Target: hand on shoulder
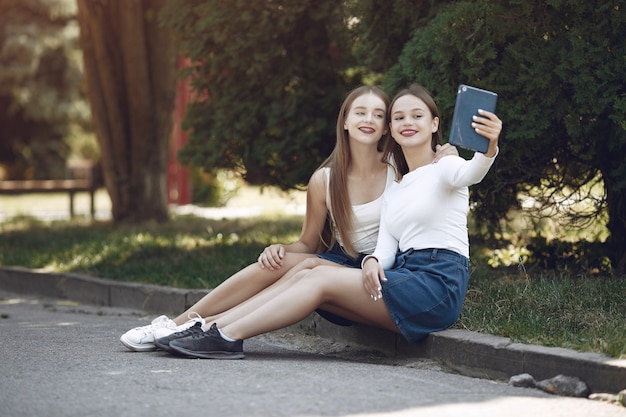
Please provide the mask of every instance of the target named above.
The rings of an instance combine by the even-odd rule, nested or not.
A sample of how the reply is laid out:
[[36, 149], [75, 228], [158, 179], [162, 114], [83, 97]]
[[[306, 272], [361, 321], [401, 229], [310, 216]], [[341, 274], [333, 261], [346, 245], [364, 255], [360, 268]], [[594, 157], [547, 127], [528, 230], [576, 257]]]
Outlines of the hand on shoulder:
[[442, 145], [436, 145], [436, 152], [433, 161], [433, 163], [437, 163], [441, 158], [448, 156], [459, 156], [458, 149], [454, 146], [449, 143], [446, 143]]

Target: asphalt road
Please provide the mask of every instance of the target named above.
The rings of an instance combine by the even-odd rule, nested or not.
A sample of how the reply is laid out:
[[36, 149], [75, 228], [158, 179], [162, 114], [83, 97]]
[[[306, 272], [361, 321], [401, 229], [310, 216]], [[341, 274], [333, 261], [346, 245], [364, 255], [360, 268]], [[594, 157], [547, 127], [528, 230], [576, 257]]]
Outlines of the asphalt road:
[[119, 336], [129, 328], [147, 323], [150, 319], [135, 311], [87, 306], [64, 301], [38, 299], [0, 292], [0, 417], [29, 416], [134, 416], [302, 416], [486, 416], [599, 417], [626, 416], [625, 409], [611, 404], [576, 398], [555, 397], [533, 389], [515, 388], [504, 383], [465, 377], [446, 372], [435, 363], [427, 361], [402, 362], [376, 357], [367, 352], [352, 352], [324, 341], [277, 333], [245, 341], [246, 360], [203, 360], [179, 358], [161, 352], [139, 353], [127, 351], [119, 342]]

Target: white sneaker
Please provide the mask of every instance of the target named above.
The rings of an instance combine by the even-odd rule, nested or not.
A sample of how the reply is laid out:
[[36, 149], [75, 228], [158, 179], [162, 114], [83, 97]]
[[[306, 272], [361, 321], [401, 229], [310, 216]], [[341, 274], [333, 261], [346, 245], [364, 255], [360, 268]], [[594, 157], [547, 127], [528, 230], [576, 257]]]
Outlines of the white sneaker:
[[155, 341], [163, 337], [166, 337], [174, 333], [180, 332], [188, 329], [192, 327], [196, 322], [200, 322], [203, 327], [205, 325], [205, 321], [198, 313], [194, 312], [190, 312], [188, 315], [189, 320], [183, 324], [174, 328], [166, 327], [160, 327], [155, 329], [153, 335]]
[[154, 344], [155, 338], [154, 334], [157, 329], [172, 329], [172, 332], [176, 331], [177, 326], [175, 322], [164, 315], [162, 315], [153, 320], [150, 325], [135, 328], [128, 331], [120, 337], [120, 342], [127, 348], [133, 351], [151, 351], [156, 350], [156, 346]]

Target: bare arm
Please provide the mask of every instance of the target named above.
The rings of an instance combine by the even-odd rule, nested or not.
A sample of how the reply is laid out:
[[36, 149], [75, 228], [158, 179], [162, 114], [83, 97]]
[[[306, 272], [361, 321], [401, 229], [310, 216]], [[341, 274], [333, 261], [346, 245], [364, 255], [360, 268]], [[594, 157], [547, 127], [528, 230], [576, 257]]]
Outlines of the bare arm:
[[305, 217], [299, 239], [295, 242], [287, 245], [279, 244], [270, 245], [263, 250], [258, 259], [261, 268], [267, 268], [271, 270], [277, 269], [282, 266], [282, 260], [286, 252], [301, 253], [314, 253], [320, 238], [326, 219], [328, 211], [326, 205], [326, 186], [325, 173], [321, 170], [317, 170], [311, 177], [308, 184], [307, 193], [307, 204]]

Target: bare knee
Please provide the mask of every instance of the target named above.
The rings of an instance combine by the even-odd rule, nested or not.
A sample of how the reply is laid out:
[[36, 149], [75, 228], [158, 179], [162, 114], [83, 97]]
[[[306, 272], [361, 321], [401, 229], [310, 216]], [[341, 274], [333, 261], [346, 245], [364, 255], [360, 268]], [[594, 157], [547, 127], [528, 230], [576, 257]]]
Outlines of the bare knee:
[[320, 258], [316, 257], [311, 257], [313, 258], [308, 258], [300, 262], [298, 265], [301, 269], [312, 269], [322, 264]]
[[313, 280], [317, 286], [322, 286], [324, 282], [328, 280], [331, 281], [334, 277], [339, 269], [338, 265], [329, 264], [328, 261], [316, 257], [314, 258], [309, 258], [302, 261], [292, 270], [293, 274], [290, 279], [299, 281], [306, 280]]
[[300, 279], [313, 281], [317, 286], [322, 287], [327, 284], [331, 284], [335, 281], [339, 268], [335, 266], [330, 266], [322, 262], [321, 264], [317, 264], [313, 267], [305, 271], [300, 275]]
[[309, 271], [321, 264], [319, 263], [320, 259], [316, 257], [311, 257], [313, 258], [307, 258], [301, 261], [296, 265], [295, 265], [291, 271], [294, 274], [299, 274], [304, 271]]

